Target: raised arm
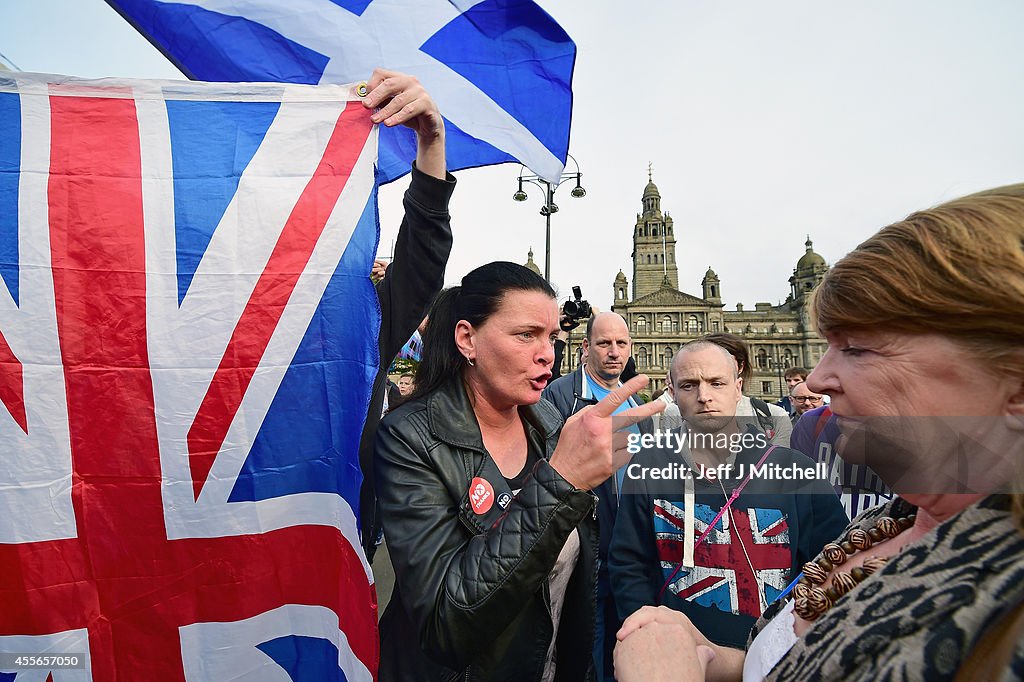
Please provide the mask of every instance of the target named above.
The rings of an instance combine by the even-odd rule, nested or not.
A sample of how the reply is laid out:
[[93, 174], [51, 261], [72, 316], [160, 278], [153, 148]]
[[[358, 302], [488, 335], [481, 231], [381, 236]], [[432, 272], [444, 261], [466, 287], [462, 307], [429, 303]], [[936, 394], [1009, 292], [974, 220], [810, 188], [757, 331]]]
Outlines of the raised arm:
[[367, 84], [368, 92], [362, 101], [365, 108], [376, 109], [370, 119], [387, 127], [403, 125], [415, 131], [417, 139], [417, 157], [410, 186], [404, 197], [405, 215], [396, 240], [394, 258], [377, 287], [382, 315], [380, 334], [381, 364], [389, 363], [421, 322], [429, 305], [443, 285], [445, 269], [452, 245], [448, 203], [456, 181], [446, 171], [444, 122], [437, 105], [414, 76], [376, 68]]
[[417, 167], [424, 173], [440, 180], [446, 180], [445, 133], [444, 122], [438, 107], [417, 79], [413, 76], [377, 68], [366, 85], [369, 91], [363, 101], [365, 108], [378, 109], [371, 117], [372, 122], [391, 127], [403, 125], [415, 131], [417, 139]]

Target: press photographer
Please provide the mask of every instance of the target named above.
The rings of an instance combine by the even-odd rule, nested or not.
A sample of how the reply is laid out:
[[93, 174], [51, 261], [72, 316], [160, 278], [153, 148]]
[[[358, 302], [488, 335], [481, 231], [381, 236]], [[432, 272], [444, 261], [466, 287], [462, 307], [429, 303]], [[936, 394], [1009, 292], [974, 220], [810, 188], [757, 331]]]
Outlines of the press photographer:
[[560, 331], [555, 342], [555, 355], [552, 368], [552, 381], [561, 377], [561, 366], [570, 333], [574, 329], [578, 327], [582, 320], [589, 319], [593, 313], [591, 305], [582, 298], [581, 286], [573, 286], [574, 299], [567, 300], [562, 307], [560, 317]]

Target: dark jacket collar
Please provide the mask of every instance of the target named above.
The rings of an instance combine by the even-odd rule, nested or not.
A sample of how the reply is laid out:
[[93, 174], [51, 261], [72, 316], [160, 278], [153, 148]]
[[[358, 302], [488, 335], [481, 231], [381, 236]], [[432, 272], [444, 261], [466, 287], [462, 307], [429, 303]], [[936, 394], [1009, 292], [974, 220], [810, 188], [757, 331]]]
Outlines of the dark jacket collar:
[[[438, 388], [425, 398], [429, 431], [438, 439], [451, 445], [468, 448], [485, 452], [481, 432], [465, 388], [460, 377]], [[527, 424], [537, 430], [546, 441], [556, 434], [563, 422], [557, 411], [544, 399], [533, 405], [523, 405], [519, 407], [519, 412]]]

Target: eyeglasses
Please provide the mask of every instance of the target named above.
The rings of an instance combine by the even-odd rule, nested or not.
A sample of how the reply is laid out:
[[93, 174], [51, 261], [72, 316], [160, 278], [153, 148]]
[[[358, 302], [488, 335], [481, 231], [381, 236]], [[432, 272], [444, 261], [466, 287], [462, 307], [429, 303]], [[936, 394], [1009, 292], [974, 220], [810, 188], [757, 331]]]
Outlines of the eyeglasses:
[[791, 396], [791, 400], [802, 403], [805, 402], [818, 402], [823, 400], [823, 396]]

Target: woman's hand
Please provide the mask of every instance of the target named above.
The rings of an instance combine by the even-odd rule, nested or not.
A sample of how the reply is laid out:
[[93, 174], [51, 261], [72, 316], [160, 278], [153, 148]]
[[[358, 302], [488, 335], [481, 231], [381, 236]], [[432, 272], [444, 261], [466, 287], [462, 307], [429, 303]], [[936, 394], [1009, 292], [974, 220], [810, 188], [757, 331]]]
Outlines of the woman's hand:
[[436, 104], [415, 76], [377, 68], [367, 82], [368, 93], [363, 99], [364, 108], [377, 109], [371, 117], [372, 121], [389, 127], [404, 125], [414, 130], [417, 136], [417, 169], [440, 179], [446, 178], [445, 141], [444, 121]]
[[698, 644], [713, 646], [683, 613], [664, 606], [643, 606], [628, 617], [616, 635], [617, 640], [622, 641], [637, 630], [652, 623], [658, 623], [681, 626], [691, 631], [693, 637]]
[[[690, 656], [689, 649], [692, 645], [694, 654], [700, 659], [700, 677], [692, 679], [731, 681], [741, 680], [745, 656], [743, 651], [714, 644], [701, 633], [684, 614], [664, 606], [643, 606], [626, 619], [616, 636], [619, 643], [616, 647], [616, 675], [619, 675], [618, 651], [621, 646], [638, 635], [643, 636], [636, 647], [647, 646], [646, 641], [657, 636], [658, 645], [686, 649], [685, 655]], [[653, 658], [664, 657], [670, 661], [674, 661], [672, 652], [664, 651], [649, 654]], [[647, 677], [616, 677], [620, 680], [631, 679], [661, 679], [653, 676]], [[678, 675], [674, 680], [691, 679]], [[654, 632], [649, 629], [654, 626], [659, 626]], [[666, 640], [675, 644], [665, 644]], [[682, 665], [676, 661], [673, 665]], [[692, 661], [687, 664], [692, 668]]]
[[691, 629], [679, 624], [653, 620], [631, 631], [630, 635], [616, 644], [614, 651], [615, 678], [620, 682], [703, 682], [709, 665], [716, 655], [712, 648], [698, 643], [693, 636]]
[[666, 405], [661, 401], [655, 401], [616, 414], [613, 421], [612, 413], [633, 394], [647, 386], [649, 381], [647, 375], [639, 375], [613, 391], [596, 405], [588, 406], [568, 419], [562, 429], [557, 446], [550, 459], [550, 465], [566, 480], [578, 489], [592, 489], [603, 483], [619, 468], [628, 462], [630, 455], [627, 451], [627, 434], [623, 429], [662, 411]]

